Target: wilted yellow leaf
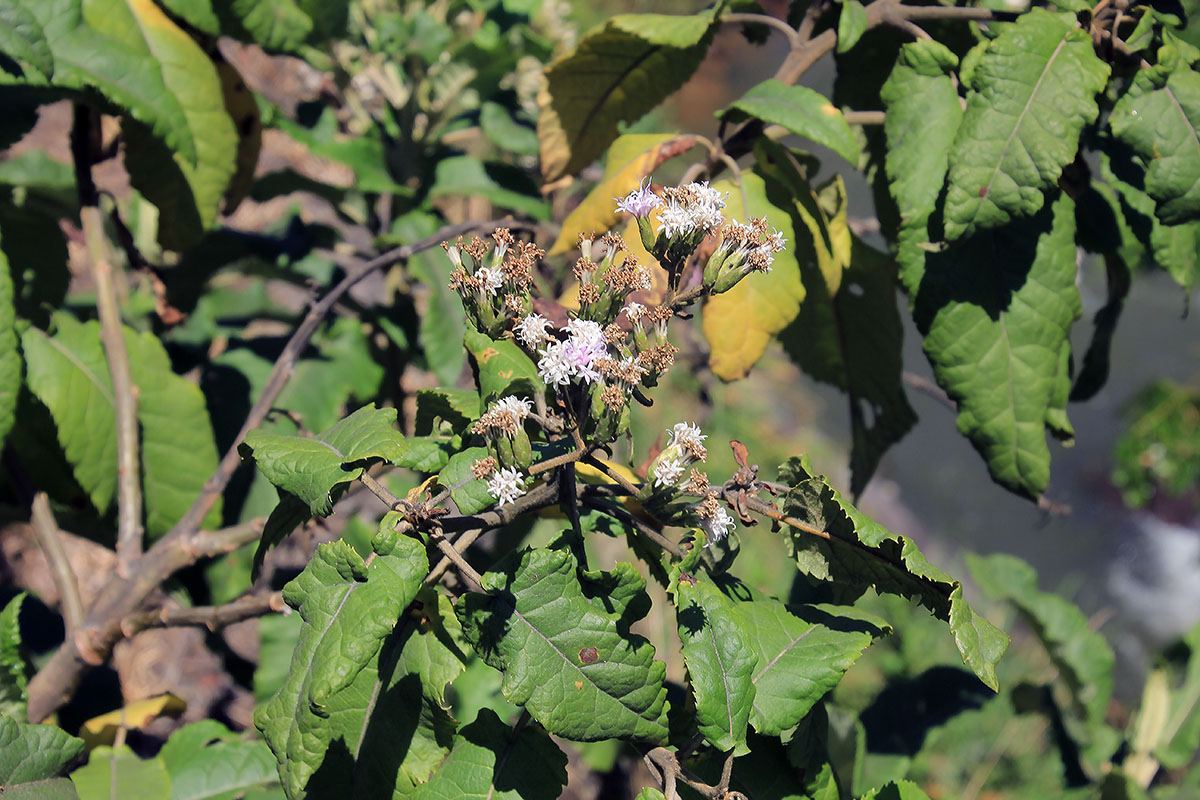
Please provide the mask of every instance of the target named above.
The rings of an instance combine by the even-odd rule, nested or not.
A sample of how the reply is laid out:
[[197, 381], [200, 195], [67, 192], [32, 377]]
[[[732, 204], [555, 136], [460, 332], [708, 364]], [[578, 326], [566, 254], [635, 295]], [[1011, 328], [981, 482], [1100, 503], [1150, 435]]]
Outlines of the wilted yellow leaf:
[[623, 216], [615, 211], [616, 199], [634, 190], [645, 177], [664, 162], [691, 149], [696, 143], [695, 136], [664, 134], [628, 134], [618, 138], [609, 149], [603, 178], [564, 221], [559, 235], [548, 255], [556, 255], [567, 252], [576, 246], [579, 234], [602, 234], [616, 225]]
[[186, 710], [187, 702], [176, 696], [168, 693], [159, 696], [134, 702], [122, 708], [90, 719], [83, 723], [79, 735], [89, 751], [97, 746], [112, 744], [119, 728], [134, 729], [143, 728], [156, 718], [166, 715], [175, 716]]

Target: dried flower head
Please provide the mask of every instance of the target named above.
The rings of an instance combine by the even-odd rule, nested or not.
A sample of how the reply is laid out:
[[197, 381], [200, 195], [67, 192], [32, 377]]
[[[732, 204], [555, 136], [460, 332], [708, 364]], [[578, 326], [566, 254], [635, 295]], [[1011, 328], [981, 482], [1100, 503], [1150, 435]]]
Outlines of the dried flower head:
[[471, 469], [473, 477], [478, 480], [485, 480], [494, 472], [498, 469], [498, 461], [492, 456], [488, 456], [478, 460], [472, 465]]

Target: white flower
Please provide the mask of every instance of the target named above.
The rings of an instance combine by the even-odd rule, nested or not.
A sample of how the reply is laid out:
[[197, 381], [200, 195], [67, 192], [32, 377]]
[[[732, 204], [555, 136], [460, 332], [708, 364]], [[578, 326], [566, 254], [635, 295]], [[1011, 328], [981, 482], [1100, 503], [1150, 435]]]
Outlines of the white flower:
[[708, 436], [701, 433], [701, 429], [696, 425], [685, 422], [680, 422], [675, 424], [673, 428], [667, 431], [671, 438], [668, 446], [677, 445], [688, 452], [698, 449], [704, 450], [703, 440]]
[[631, 323], [637, 323], [640, 318], [645, 314], [646, 308], [642, 304], [635, 302], [631, 302], [625, 306], [623, 310], [627, 317]]
[[696, 228], [690, 210], [676, 203], [671, 203], [660, 213], [659, 222], [659, 232], [664, 233], [667, 238], [673, 238], [691, 233]]
[[487, 487], [489, 491], [498, 501], [498, 506], [503, 506], [514, 501], [526, 493], [523, 485], [524, 477], [518, 469], [511, 467], [496, 470], [487, 481]]
[[518, 340], [530, 350], [536, 349], [542, 342], [549, 338], [546, 330], [551, 322], [535, 312], [526, 316], [514, 326], [514, 332]]
[[543, 352], [538, 364], [539, 375], [547, 385], [559, 386], [569, 384], [573, 373], [572, 365], [567, 356], [564, 343], [553, 343]]
[[532, 403], [529, 399], [519, 398], [512, 396], [508, 396], [497, 401], [493, 404], [492, 409], [494, 411], [506, 412], [512, 415], [518, 423], [523, 422], [528, 416], [532, 408]]
[[672, 458], [659, 459], [654, 468], [655, 486], [675, 486], [678, 482], [684, 471], [684, 465], [679, 460]]
[[481, 281], [483, 287], [489, 294], [494, 295], [504, 284], [504, 274], [499, 270], [486, 267], [481, 267], [475, 272], [474, 277]]
[[592, 347], [598, 344], [603, 346], [605, 342], [603, 328], [598, 322], [579, 319], [571, 319], [565, 329], [573, 342], [582, 347]]
[[735, 526], [735, 522], [724, 507], [718, 507], [715, 513], [711, 517], [701, 519], [701, 526], [706, 533], [708, 540], [707, 547], [724, 539]]
[[623, 198], [614, 198], [617, 202], [616, 211], [628, 213], [636, 217], [646, 217], [653, 209], [662, 205], [661, 199], [649, 189], [647, 184], [648, 179], [645, 179], [638, 189], [630, 193]]

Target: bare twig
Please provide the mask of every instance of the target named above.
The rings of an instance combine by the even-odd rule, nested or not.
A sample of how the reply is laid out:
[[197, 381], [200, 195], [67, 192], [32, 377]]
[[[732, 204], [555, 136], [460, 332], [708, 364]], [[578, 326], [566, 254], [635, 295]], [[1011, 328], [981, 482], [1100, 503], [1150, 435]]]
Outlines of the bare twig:
[[31, 505], [31, 526], [50, 567], [50, 572], [59, 596], [61, 611], [67, 636], [71, 635], [83, 619], [83, 611], [77, 579], [61, 542], [60, 531], [49, 504], [47, 495], [43, 492], [37, 492]]
[[483, 592], [482, 577], [466, 560], [463, 556], [446, 538], [444, 534], [440, 529], [434, 528], [430, 533], [430, 538], [446, 558], [450, 560], [462, 576], [468, 580], [474, 590], [478, 592]]
[[905, 371], [902, 375], [902, 380], [908, 387], [937, 401], [952, 411], [957, 411], [957, 404], [947, 393], [938, 386], [922, 376]]
[[128, 577], [132, 563], [141, 553], [143, 536], [139, 441], [137, 418], [137, 388], [133, 382], [120, 313], [118, 295], [97, 195], [91, 175], [93, 112], [83, 104], [75, 104], [71, 141], [81, 209], [80, 214], [91, 272], [95, 285], [97, 310], [101, 329], [100, 336], [110, 374], [116, 433], [118, 524], [116, 546], [118, 559], [117, 572], [122, 577]]
[[788, 39], [792, 47], [798, 47], [803, 44], [798, 31], [790, 26], [782, 19], [764, 14], [750, 13], [728, 13], [721, 16], [720, 21], [724, 23], [735, 24], [758, 24], [768, 26], [781, 33]]
[[191, 626], [205, 627], [215, 632], [228, 625], [248, 619], [285, 611], [285, 606], [280, 592], [265, 593], [249, 594], [224, 605], [183, 608], [165, 608], [127, 616], [121, 622], [122, 633], [127, 638], [150, 628]]
[[882, 125], [885, 121], [885, 112], [865, 110], [866, 111], [844, 111], [843, 116], [847, 122], [851, 124], [868, 125]]
[[580, 500], [585, 506], [609, 515], [630, 526], [678, 559], [682, 558], [684, 554], [681, 548], [647, 523], [639, 519], [621, 506], [584, 495]]
[[[458, 553], [462, 554], [481, 536], [485, 533], [487, 529], [480, 528], [464, 532], [453, 541], [454, 548]], [[425, 585], [433, 585], [439, 580], [452, 563], [449, 557], [444, 556], [431, 571], [425, 580]]]

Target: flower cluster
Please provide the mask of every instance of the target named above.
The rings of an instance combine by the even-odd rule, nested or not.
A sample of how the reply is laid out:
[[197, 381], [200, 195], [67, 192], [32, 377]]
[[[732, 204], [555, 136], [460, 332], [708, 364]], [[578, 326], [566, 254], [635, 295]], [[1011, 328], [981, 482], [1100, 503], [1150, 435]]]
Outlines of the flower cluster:
[[628, 250], [621, 236], [613, 231], [598, 239], [581, 235], [579, 244], [581, 253], [573, 268], [573, 273], [578, 282], [580, 309], [579, 316], [584, 320], [609, 321], [633, 291], [648, 291], [652, 286], [650, 274]]
[[449, 286], [460, 294], [469, 317], [477, 329], [493, 337], [501, 335], [512, 318], [522, 316], [532, 305], [530, 290], [533, 285], [532, 270], [536, 261], [545, 253], [534, 244], [515, 240], [509, 229], [498, 229], [492, 236], [496, 246], [489, 255], [489, 244], [478, 236], [466, 243], [460, 238], [456, 244], [442, 243], [454, 266]]
[[513, 502], [526, 493], [524, 487], [524, 476], [518, 469], [509, 467], [499, 469], [492, 473], [487, 482], [488, 491], [498, 500], [498, 506], [502, 507], [507, 504]]
[[778, 229], [768, 234], [766, 218], [751, 218], [746, 225], [735, 220], [721, 227], [721, 241], [705, 267], [703, 275], [703, 286], [712, 293], [722, 293], [729, 290], [744, 277], [754, 271], [769, 272], [775, 256], [785, 248], [786, 240]]
[[707, 451], [703, 443], [707, 436], [703, 434], [698, 426], [690, 423], [682, 422], [676, 424], [668, 432], [670, 439], [667, 445], [650, 465], [649, 474], [653, 476], [653, 486], [658, 487], [677, 488], [686, 469], [693, 463], [706, 461]]
[[696, 513], [700, 522], [700, 527], [704, 530], [707, 539], [706, 548], [722, 540], [733, 530], [736, 525], [735, 521], [725, 508], [718, 501], [716, 492], [708, 492], [704, 500], [695, 507]]
[[481, 417], [472, 424], [471, 431], [484, 439], [489, 449], [489, 459], [506, 467], [528, 468], [532, 460], [532, 443], [523, 425], [532, 410], [532, 402], [527, 399], [508, 396], [495, 401]]

